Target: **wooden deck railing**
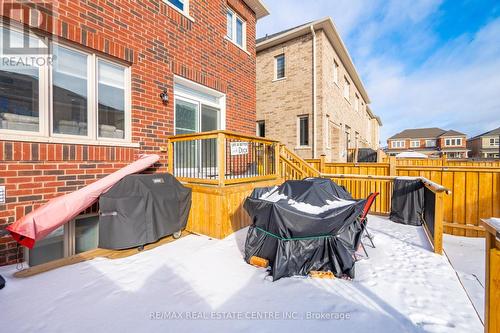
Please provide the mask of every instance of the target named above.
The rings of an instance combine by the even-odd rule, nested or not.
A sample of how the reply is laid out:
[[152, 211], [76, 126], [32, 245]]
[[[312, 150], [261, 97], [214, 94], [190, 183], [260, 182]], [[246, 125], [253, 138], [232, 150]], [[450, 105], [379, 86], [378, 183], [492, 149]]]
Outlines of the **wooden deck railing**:
[[280, 145], [280, 151], [279, 168], [281, 177], [285, 180], [296, 180], [303, 179], [309, 177], [318, 177], [320, 173], [316, 168], [294, 153], [290, 150], [284, 145]]
[[168, 170], [180, 180], [188, 183], [209, 184], [223, 186], [233, 184], [275, 179], [279, 177], [278, 163], [280, 154], [279, 149], [279, 142], [253, 136], [240, 134], [228, 131], [220, 130], [216, 131], [177, 135], [168, 138]]
[[[338, 184], [344, 186], [351, 194], [356, 199], [360, 199], [367, 198], [370, 193], [379, 192], [379, 196], [371, 208], [371, 213], [388, 215], [391, 211], [391, 204], [393, 192], [393, 182], [396, 177], [392, 176], [380, 176], [337, 174], [321, 174], [321, 177], [330, 178]], [[424, 228], [435, 253], [442, 254], [443, 216], [443, 196], [452, 192], [450, 190], [423, 177], [415, 177], [415, 179], [420, 179], [425, 187], [424, 198]]]
[[482, 219], [481, 223], [486, 231], [485, 254], [485, 271], [486, 269], [485, 280], [486, 284], [485, 289], [485, 333], [496, 333], [500, 332], [500, 223], [498, 220], [488, 219]]

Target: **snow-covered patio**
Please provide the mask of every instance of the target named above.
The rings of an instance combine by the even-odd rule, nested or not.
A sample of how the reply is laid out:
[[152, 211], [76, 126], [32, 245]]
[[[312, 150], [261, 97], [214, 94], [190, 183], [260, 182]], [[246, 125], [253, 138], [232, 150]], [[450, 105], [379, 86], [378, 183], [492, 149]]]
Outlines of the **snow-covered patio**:
[[377, 249], [367, 248], [371, 258], [357, 262], [355, 280], [325, 280], [306, 278], [285, 278], [273, 283], [265, 271], [246, 264], [241, 257], [247, 229], [240, 231], [223, 240], [216, 240], [201, 236], [190, 235], [172, 243], [123, 259], [97, 259], [65, 267], [25, 279], [15, 279], [10, 276], [15, 272], [15, 266], [1, 267], [0, 272], [7, 280], [6, 288], [0, 291], [0, 319], [4, 332], [101, 332], [162, 331], [181, 332], [185, 331], [208, 332], [276, 332], [280, 331], [301, 332], [309, 328], [323, 331], [364, 332], [483, 332], [483, 327], [472, 305], [447, 259], [431, 252], [423, 228], [396, 224], [384, 218], [370, 216], [369, 224]]

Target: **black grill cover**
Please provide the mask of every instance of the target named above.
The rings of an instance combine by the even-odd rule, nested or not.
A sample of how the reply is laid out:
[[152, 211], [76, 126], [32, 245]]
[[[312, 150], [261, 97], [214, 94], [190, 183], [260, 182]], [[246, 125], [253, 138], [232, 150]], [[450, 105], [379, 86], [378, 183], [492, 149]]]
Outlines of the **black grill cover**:
[[420, 179], [414, 178], [407, 178], [402, 177], [394, 179], [394, 185], [393, 194], [391, 202], [391, 207], [390, 220], [398, 223], [418, 226], [422, 225], [423, 219], [422, 221], [424, 210], [424, 185]]
[[244, 207], [251, 217], [253, 222], [248, 231], [245, 247], [245, 259], [248, 263], [253, 255], [268, 259], [270, 263], [273, 280], [295, 275], [307, 275], [311, 270], [332, 271], [336, 276], [347, 275], [354, 278], [354, 258], [355, 244], [359, 238], [361, 227], [355, 220], [361, 213], [367, 200], [359, 200], [347, 205], [335, 208], [316, 215], [297, 210], [288, 203], [289, 199], [317, 206], [322, 206], [327, 204], [326, 200], [353, 199], [348, 192], [328, 179], [309, 178], [302, 181], [287, 181], [275, 190], [289, 197], [273, 203], [259, 198], [273, 187], [255, 189], [245, 202]]
[[167, 173], [160, 174], [138, 174], [126, 176], [99, 198], [99, 206], [101, 213], [99, 220], [99, 247], [110, 249], [122, 249], [134, 247], [154, 242], [161, 238], [185, 228], [191, 204], [191, 189], [185, 187], [171, 175]]

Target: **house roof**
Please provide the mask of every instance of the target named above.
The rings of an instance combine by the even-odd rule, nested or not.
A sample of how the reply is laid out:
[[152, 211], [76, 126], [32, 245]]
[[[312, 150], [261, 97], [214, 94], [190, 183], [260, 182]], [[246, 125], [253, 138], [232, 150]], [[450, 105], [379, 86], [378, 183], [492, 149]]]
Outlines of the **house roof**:
[[245, 3], [255, 12], [257, 20], [264, 17], [270, 14], [269, 11], [263, 2], [264, 1], [258, 0], [244, 0]]
[[473, 140], [483, 136], [498, 135], [500, 135], [500, 127], [497, 128], [492, 130], [491, 130], [475, 136], [469, 139], [469, 140]]
[[444, 130], [440, 128], [434, 127], [432, 128], [427, 128], [407, 129], [390, 137], [389, 139], [410, 138], [435, 138], [445, 136], [456, 136], [458, 135], [463, 136], [466, 134], [453, 130]]
[[370, 100], [365, 88], [359, 76], [352, 60], [345, 45], [342, 40], [330, 16], [325, 18], [310, 22], [263, 37], [256, 40], [256, 47], [258, 52], [283, 43], [306, 34], [311, 33], [311, 25], [315, 31], [323, 30], [336, 51], [350, 76], [366, 103], [369, 104]]

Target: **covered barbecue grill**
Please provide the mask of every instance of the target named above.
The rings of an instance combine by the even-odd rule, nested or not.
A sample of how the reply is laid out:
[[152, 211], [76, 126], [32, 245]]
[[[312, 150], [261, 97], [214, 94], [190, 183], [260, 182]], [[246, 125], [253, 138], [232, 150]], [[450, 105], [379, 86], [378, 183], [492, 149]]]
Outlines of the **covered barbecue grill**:
[[186, 225], [191, 204], [191, 189], [185, 187], [171, 175], [167, 173], [160, 174], [140, 174], [130, 175], [124, 178], [104, 194], [100, 196], [99, 205], [101, 213], [99, 220], [99, 247], [110, 249], [122, 249], [140, 246], [154, 242], [165, 236], [180, 232]]
[[350, 194], [329, 179], [309, 178], [301, 181], [288, 181], [278, 187], [258, 188], [245, 200], [244, 207], [251, 217], [253, 222], [248, 231], [245, 247], [245, 260], [249, 263], [252, 256], [268, 259], [270, 263], [273, 280], [295, 275], [306, 275], [312, 270], [323, 271], [331, 270], [336, 276], [346, 275], [354, 278], [354, 257], [355, 247], [363, 228], [355, 219], [362, 213], [366, 200], [353, 200]]

